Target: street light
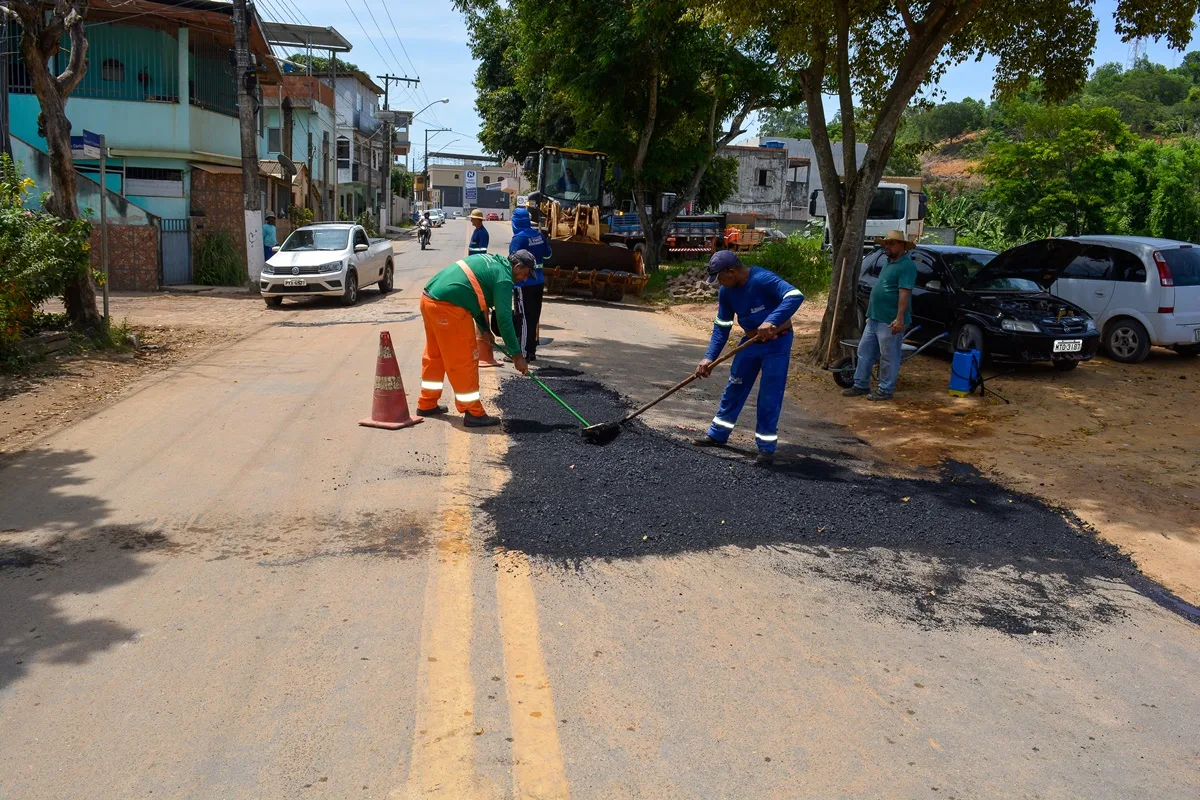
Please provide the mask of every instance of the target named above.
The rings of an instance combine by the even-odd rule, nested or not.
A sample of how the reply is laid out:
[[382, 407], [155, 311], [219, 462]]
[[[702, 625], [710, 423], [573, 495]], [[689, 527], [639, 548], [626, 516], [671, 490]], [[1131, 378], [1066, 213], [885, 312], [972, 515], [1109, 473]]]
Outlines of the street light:
[[414, 120], [422, 113], [427, 110], [434, 105], [440, 103], [447, 104], [451, 101], [448, 97], [433, 101], [419, 111], [413, 114], [413, 118]]

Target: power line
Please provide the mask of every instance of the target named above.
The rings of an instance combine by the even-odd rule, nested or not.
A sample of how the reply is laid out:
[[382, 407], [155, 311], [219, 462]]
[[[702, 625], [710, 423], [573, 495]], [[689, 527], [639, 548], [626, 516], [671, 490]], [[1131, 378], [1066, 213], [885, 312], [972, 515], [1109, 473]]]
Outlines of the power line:
[[390, 10], [387, 3], [380, 0], [391, 25], [395, 36], [405, 56], [413, 70], [414, 73], [418, 79], [421, 77], [418, 70], [407, 52], [402, 39], [394, 22], [390, 14]]
[[[405, 72], [385, 36], [383, 39], [386, 47], [393, 60], [393, 64], [398, 72]], [[367, 11], [375, 26], [376, 31], [382, 31], [378, 21], [366, 0], [360, 0]]]
[[352, 15], [366, 38], [379, 57], [381, 62], [386, 64], [387, 60], [384, 57], [367, 32], [348, 0], [344, 0], [345, 5]]

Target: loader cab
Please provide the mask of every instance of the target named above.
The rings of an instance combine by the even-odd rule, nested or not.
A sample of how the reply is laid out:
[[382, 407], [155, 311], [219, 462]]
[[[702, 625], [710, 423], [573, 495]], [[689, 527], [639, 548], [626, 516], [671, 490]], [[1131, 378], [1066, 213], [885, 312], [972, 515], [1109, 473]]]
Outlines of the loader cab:
[[563, 207], [572, 207], [580, 204], [599, 207], [603, 196], [603, 182], [607, 155], [601, 153], [550, 147], [546, 147], [527, 157], [523, 165], [526, 172], [537, 172], [537, 195], [539, 200], [545, 198], [557, 200]]

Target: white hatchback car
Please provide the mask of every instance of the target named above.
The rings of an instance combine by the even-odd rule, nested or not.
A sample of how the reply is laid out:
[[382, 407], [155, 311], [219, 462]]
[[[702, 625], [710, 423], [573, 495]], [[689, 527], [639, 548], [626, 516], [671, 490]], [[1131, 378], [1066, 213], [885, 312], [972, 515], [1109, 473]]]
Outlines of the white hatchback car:
[[[1046, 259], [1072, 258], [1051, 287], [1051, 292], [1085, 309], [1093, 318], [1102, 335], [1102, 346], [1110, 357], [1119, 362], [1136, 363], [1146, 358], [1152, 345], [1170, 347], [1183, 356], [1200, 356], [1200, 246], [1181, 241], [1144, 237], [1088, 235], [1045, 240]], [[1054, 246], [1053, 242], [1074, 242], [1081, 248]]]

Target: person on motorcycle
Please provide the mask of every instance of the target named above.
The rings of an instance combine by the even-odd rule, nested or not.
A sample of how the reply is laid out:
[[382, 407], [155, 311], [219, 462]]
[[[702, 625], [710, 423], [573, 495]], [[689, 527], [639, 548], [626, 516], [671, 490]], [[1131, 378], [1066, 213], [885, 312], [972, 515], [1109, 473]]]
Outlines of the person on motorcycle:
[[419, 238], [423, 239], [423, 244], [428, 244], [431, 240], [432, 224], [427, 210], [419, 220], [418, 225], [418, 234]]

